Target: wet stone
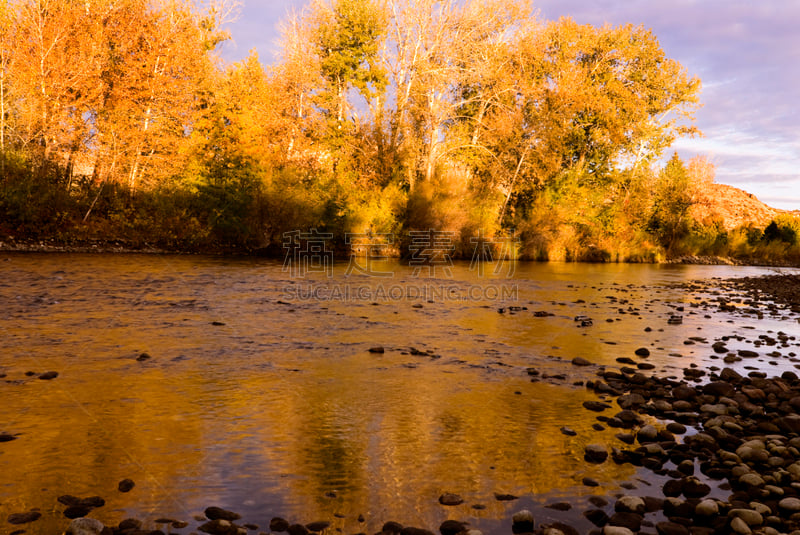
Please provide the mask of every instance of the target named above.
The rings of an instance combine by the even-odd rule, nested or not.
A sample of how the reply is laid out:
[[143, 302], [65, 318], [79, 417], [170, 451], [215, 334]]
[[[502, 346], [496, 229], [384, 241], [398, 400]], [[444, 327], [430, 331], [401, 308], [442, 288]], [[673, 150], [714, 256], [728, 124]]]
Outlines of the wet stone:
[[213, 506], [206, 508], [204, 512], [206, 517], [210, 520], [221, 520], [232, 521], [240, 519], [242, 517], [237, 513], [220, 508], [221, 507]]
[[275, 517], [271, 519], [269, 526], [270, 531], [275, 532], [286, 532], [290, 524], [288, 521], [280, 517]]
[[583, 516], [593, 524], [598, 527], [602, 527], [606, 525], [609, 521], [609, 517], [607, 513], [600, 509], [592, 509], [584, 512]]
[[513, 534], [530, 533], [534, 531], [534, 518], [532, 513], [528, 510], [522, 510], [515, 513], [512, 517], [512, 530]]
[[64, 510], [63, 515], [67, 518], [71, 519], [75, 519], [87, 516], [91, 512], [92, 508], [87, 506], [79, 505], [73, 505], [68, 507]]
[[37, 377], [41, 380], [51, 380], [59, 376], [58, 372], [53, 371], [49, 371], [42, 374]]
[[439, 498], [439, 503], [446, 506], [454, 506], [462, 504], [464, 501], [460, 495], [452, 493], [443, 493]]
[[123, 493], [127, 493], [133, 489], [135, 485], [134, 481], [128, 478], [121, 480], [118, 484], [118, 491]]
[[33, 522], [37, 520], [42, 516], [40, 512], [36, 511], [28, 511], [30, 512], [17, 513], [13, 513], [8, 516], [7, 522], [13, 525], [18, 525], [25, 524]]
[[619, 526], [627, 528], [634, 532], [638, 532], [640, 530], [643, 518], [642, 515], [629, 512], [615, 512], [609, 520], [609, 524], [613, 526]]
[[495, 499], [498, 501], [510, 501], [517, 500], [518, 496], [511, 494], [498, 493], [494, 493]]
[[597, 412], [601, 412], [612, 407], [610, 404], [602, 402], [596, 401], [583, 401], [583, 407], [591, 411]]
[[309, 533], [308, 529], [304, 525], [300, 524], [293, 524], [288, 527], [286, 531], [291, 535], [308, 535]]
[[142, 523], [139, 519], [129, 518], [122, 521], [118, 524], [118, 529], [123, 531], [128, 530], [136, 530], [141, 529]]
[[324, 521], [317, 521], [304, 525], [311, 532], [320, 532], [326, 530], [330, 526], [330, 522]]
[[441, 524], [439, 528], [439, 532], [443, 535], [456, 535], [461, 532], [465, 530], [466, 525], [461, 522], [453, 520], [446, 520]]
[[584, 458], [587, 462], [599, 464], [605, 462], [608, 456], [608, 452], [605, 447], [605, 446], [597, 444], [590, 444], [585, 447], [585, 451]]

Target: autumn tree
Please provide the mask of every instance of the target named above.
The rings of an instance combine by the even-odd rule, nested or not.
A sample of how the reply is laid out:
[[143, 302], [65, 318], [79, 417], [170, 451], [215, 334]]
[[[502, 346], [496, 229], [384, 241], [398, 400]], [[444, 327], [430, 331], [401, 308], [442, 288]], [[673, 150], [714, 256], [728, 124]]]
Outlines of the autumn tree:
[[689, 208], [692, 204], [692, 191], [688, 172], [676, 151], [658, 176], [654, 196], [654, 205], [652, 215], [651, 227], [668, 253], [673, 253], [679, 240], [689, 232], [690, 228]]

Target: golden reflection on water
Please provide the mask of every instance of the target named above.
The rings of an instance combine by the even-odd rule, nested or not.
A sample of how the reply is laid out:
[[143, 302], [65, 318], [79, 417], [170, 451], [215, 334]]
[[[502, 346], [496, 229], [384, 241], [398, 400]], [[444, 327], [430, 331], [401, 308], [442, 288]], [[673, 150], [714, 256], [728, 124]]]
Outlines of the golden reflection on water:
[[[666, 277], [649, 266], [590, 271], [591, 282], [570, 287], [582, 275], [571, 268], [533, 266], [519, 273], [520, 300], [532, 309], [547, 308], [557, 315], [547, 319], [496, 313], [497, 303], [443, 302], [412, 309], [409, 302], [367, 303], [278, 302], [289, 281], [276, 262], [145, 256], [15, 255], [1, 266], [0, 299], [3, 336], [0, 347], [1, 432], [19, 433], [18, 440], [0, 444], [0, 522], [11, 513], [39, 507], [45, 517], [26, 527], [29, 533], [57, 533], [66, 526], [58, 495], [102, 496], [108, 504], [91, 515], [111, 524], [131, 515], [148, 521], [164, 515], [188, 521], [210, 504], [243, 512], [245, 519], [265, 527], [272, 516], [282, 515], [294, 522], [329, 520], [346, 532], [377, 531], [386, 519], [435, 529], [443, 519], [505, 519], [516, 505], [494, 500], [495, 491], [542, 501], [592, 492], [580, 484], [586, 475], [604, 482], [601, 494], [636, 475], [632, 466], [588, 465], [582, 459], [586, 443], [616, 444], [613, 430], [594, 431], [595, 414], [582, 409], [582, 401], [596, 397], [571, 382], [591, 377], [594, 369], [578, 370], [563, 363], [578, 354], [603, 364], [641, 344], [643, 324], [661, 321], [668, 311], [661, 302], [640, 305], [643, 314], [616, 321], [617, 303], [611, 307], [594, 284], [609, 286], [619, 280], [651, 284]], [[652, 360], [669, 370], [667, 353], [695, 331], [655, 333], [649, 341], [664, 348]], [[565, 381], [530, 383], [525, 367], [569, 373]], [[578, 331], [570, 317], [587, 310], [597, 318], [598, 326], [590, 333]], [[444, 509], [436, 500], [445, 491], [463, 495], [466, 504]], [[49, 382], [24, 376], [26, 371], [59, 371], [59, 377]], [[130, 494], [117, 492], [117, 483], [127, 477], [137, 482]], [[714, 328], [699, 316], [690, 328]], [[384, 355], [366, 352], [373, 344], [387, 347]], [[560, 433], [562, 425], [576, 430], [576, 438]], [[141, 363], [135, 359], [144, 350], [153, 357]], [[410, 355], [412, 345], [430, 354]], [[687, 275], [667, 271], [666, 279]], [[468, 273], [459, 282], [476, 283]]]

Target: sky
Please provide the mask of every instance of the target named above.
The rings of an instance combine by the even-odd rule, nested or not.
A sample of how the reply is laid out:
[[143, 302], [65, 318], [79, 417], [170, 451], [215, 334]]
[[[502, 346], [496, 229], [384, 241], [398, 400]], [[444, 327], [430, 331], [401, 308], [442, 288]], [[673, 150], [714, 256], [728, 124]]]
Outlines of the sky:
[[[800, 210], [800, 68], [800, 0], [538, 0], [534, 5], [542, 19], [553, 20], [570, 15], [577, 23], [599, 25], [640, 24], [653, 31], [668, 57], [679, 61], [690, 73], [702, 79], [701, 108], [696, 111], [696, 125], [703, 133], [703, 137], [676, 140], [673, 146], [685, 161], [696, 155], [705, 155], [716, 167], [716, 181], [743, 189], [775, 208]], [[303, 0], [243, 0], [239, 18], [229, 26], [234, 41], [223, 45], [222, 56], [229, 61], [237, 61], [245, 57], [250, 49], [256, 49], [263, 63], [272, 63], [277, 49], [278, 25], [293, 9], [299, 12], [307, 2]]]

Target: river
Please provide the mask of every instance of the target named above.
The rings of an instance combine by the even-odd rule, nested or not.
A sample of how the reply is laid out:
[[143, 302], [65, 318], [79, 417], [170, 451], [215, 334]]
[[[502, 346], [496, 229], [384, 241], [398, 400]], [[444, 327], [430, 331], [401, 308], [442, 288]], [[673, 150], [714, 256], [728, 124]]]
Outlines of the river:
[[[510, 532], [510, 514], [523, 507], [533, 510], [538, 518], [579, 522], [580, 513], [549, 510], [545, 505], [565, 499], [579, 507], [591, 494], [610, 495], [625, 487], [645, 494], [654, 481], [630, 465], [587, 465], [582, 456], [588, 443], [614, 443], [615, 429], [593, 430], [596, 419], [581, 403], [598, 398], [579, 384], [592, 378], [600, 365], [618, 366], [617, 357], [633, 357], [637, 347], [648, 347], [654, 374], [681, 376], [683, 367], [723, 366], [709, 346], [722, 336], [739, 335], [728, 347], [753, 349], [759, 334], [797, 330], [797, 322], [780, 315], [732, 315], [699, 304], [713, 299], [713, 278], [765, 274], [774, 270], [753, 267], [535, 263], [522, 263], [480, 273], [467, 263], [420, 272], [394, 261], [374, 262], [363, 275], [343, 261], [317, 272], [292, 272], [275, 260], [168, 255], [4, 254], [0, 257], [0, 431], [17, 437], [0, 445], [0, 523], [11, 513], [37, 508], [44, 517], [24, 527], [28, 533], [60, 533], [68, 523], [58, 496], [102, 496], [107, 503], [90, 514], [110, 526], [132, 516], [152, 527], [159, 516], [188, 521], [195, 530], [193, 517], [212, 504], [234, 510], [265, 532], [273, 515], [302, 523], [323, 520], [345, 533], [376, 533], [388, 519], [433, 530], [446, 518], [463, 520], [489, 534]], [[791, 360], [768, 357], [736, 363], [773, 372], [794, 368]], [[436, 501], [445, 492], [459, 493], [465, 504], [446, 508]], [[129, 493], [118, 492], [117, 483], [129, 477], [136, 485]], [[691, 292], [683, 284], [695, 280], [711, 281]], [[519, 500], [498, 502], [494, 493], [515, 494]], [[569, 362], [579, 356], [594, 364], [578, 368]], [[601, 482], [599, 488], [582, 485], [585, 476]], [[55, 380], [39, 380], [38, 374], [57, 371]], [[682, 315], [682, 325], [668, 324], [671, 315]], [[560, 432], [563, 425], [575, 430], [576, 437]]]

